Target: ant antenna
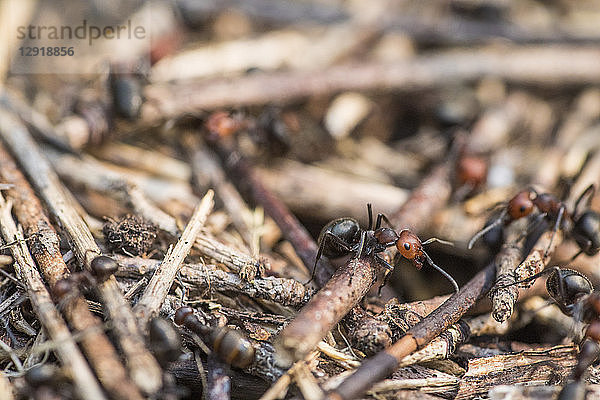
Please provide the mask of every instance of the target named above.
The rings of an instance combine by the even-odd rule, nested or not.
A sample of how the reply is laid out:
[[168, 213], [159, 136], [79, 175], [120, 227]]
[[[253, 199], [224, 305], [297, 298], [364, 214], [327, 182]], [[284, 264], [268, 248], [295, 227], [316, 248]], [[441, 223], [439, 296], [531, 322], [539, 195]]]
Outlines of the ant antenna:
[[436, 265], [426, 252], [423, 249], [423, 254], [430, 265], [437, 270], [452, 283], [456, 293], [460, 292], [459, 291], [459, 287], [455, 280], [446, 272], [440, 267]]
[[476, 241], [484, 235], [502, 223], [506, 214], [507, 214], [505, 209], [498, 218], [493, 222], [482, 229], [474, 235], [471, 239], [468, 244], [468, 249], [472, 249], [473, 246]]
[[594, 184], [590, 184], [581, 194], [577, 199], [575, 203], [573, 211], [573, 215], [578, 215], [578, 212], [577, 212], [579, 205], [583, 198], [587, 196], [587, 200], [586, 205], [587, 203], [588, 207], [595, 193], [596, 188]]
[[[373, 220], [372, 205], [371, 203], [367, 203], [368, 217], [368, 226], [367, 230], [371, 230], [373, 226]], [[378, 216], [378, 224], [379, 222], [379, 214]]]

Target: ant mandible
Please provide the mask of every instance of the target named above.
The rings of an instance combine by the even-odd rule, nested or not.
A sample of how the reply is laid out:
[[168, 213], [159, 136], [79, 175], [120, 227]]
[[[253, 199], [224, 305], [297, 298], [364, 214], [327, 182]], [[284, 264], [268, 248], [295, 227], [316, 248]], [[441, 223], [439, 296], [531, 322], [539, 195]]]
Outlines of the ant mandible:
[[506, 226], [512, 222], [528, 216], [536, 209], [541, 213], [536, 219], [536, 224], [544, 218], [550, 221], [554, 221], [551, 238], [544, 254], [546, 258], [555, 235], [565, 217], [570, 218], [573, 222], [569, 231], [581, 249], [570, 261], [574, 260], [581, 252], [591, 256], [600, 252], [600, 214], [588, 209], [582, 213], [578, 213], [579, 203], [588, 195], [588, 205], [595, 191], [594, 185], [589, 185], [576, 201], [573, 213], [569, 214], [566, 209], [566, 205], [552, 194], [544, 193], [538, 194], [532, 187], [520, 192], [508, 201], [498, 218], [475, 234], [468, 243], [468, 248], [471, 249], [476, 241], [485, 234], [501, 224]]
[[577, 271], [566, 268], [552, 267], [521, 281], [500, 287], [501, 288], [530, 281], [549, 273], [546, 283], [547, 292], [564, 314], [570, 316], [583, 323], [589, 324], [585, 332], [585, 340], [581, 346], [577, 364], [573, 372], [574, 382], [568, 383], [560, 392], [558, 399], [567, 400], [585, 399], [585, 382], [583, 378], [586, 370], [600, 355], [600, 292], [594, 291], [592, 284], [586, 276]]
[[382, 221], [385, 221], [388, 225], [392, 225], [384, 214], [378, 213], [374, 229], [373, 225], [373, 216], [371, 204], [367, 204], [369, 223], [367, 229], [362, 229], [356, 219], [346, 217], [333, 220], [322, 229], [318, 239], [319, 246], [312, 274], [311, 281], [314, 277], [318, 260], [323, 256], [330, 258], [340, 257], [353, 253], [355, 258], [360, 258], [366, 256], [372, 256], [374, 260], [385, 267], [388, 273], [392, 271], [394, 267], [377, 254], [395, 245], [400, 254], [411, 262], [419, 271], [426, 262], [437, 270], [451, 282], [456, 292], [460, 290], [455, 280], [447, 273], [433, 262], [427, 253], [423, 250], [423, 245], [436, 241], [449, 243], [435, 238], [421, 242], [417, 235], [405, 228], [398, 234], [393, 228], [381, 227]]

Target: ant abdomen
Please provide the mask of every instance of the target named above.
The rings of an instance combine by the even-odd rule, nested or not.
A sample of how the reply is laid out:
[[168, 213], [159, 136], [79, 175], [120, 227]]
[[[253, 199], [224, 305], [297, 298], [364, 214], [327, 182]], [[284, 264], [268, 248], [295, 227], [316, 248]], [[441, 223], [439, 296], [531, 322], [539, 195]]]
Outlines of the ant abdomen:
[[227, 363], [239, 368], [244, 368], [249, 366], [254, 360], [254, 349], [251, 344], [240, 332], [224, 327], [219, 327], [213, 329], [210, 335], [210, 340], [213, 346], [213, 350]]
[[203, 324], [200, 320], [194, 313], [191, 307], [185, 306], [178, 309], [175, 314], [174, 320], [176, 324], [184, 326], [208, 342], [215, 354], [227, 363], [235, 367], [241, 368], [245, 368], [251, 365], [254, 359], [255, 352], [253, 347], [249, 340], [236, 330], [225, 327], [209, 327]]
[[600, 252], [600, 214], [592, 210], [589, 210], [580, 215], [574, 222], [572, 233], [575, 240], [584, 253], [589, 256], [593, 256]]
[[549, 276], [546, 282], [546, 286], [548, 293], [560, 307], [565, 314], [572, 315], [574, 306], [578, 301], [582, 297], [593, 292], [593, 286], [587, 277], [580, 272], [570, 269], [563, 268], [563, 269], [554, 270]]
[[326, 235], [330, 235], [337, 236], [344, 243], [351, 243], [355, 241], [360, 231], [360, 226], [357, 220], [350, 218], [339, 218], [329, 222], [321, 231], [318, 239], [318, 243], [325, 243], [321, 254], [329, 258], [340, 257], [348, 253], [348, 248], [343, 246], [339, 241], [329, 240], [324, 240]]

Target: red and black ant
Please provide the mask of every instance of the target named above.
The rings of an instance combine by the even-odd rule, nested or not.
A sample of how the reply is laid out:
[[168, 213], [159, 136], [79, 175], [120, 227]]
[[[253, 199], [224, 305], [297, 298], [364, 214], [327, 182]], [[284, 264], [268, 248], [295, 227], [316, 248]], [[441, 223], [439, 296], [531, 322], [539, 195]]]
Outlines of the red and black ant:
[[437, 270], [451, 282], [456, 292], [460, 290], [455, 280], [447, 273], [433, 262], [427, 253], [423, 250], [423, 245], [436, 241], [448, 243], [435, 238], [431, 238], [423, 242], [410, 230], [404, 229], [397, 233], [393, 228], [381, 227], [382, 221], [392, 226], [385, 214], [378, 213], [374, 229], [373, 225], [373, 216], [371, 204], [367, 204], [369, 223], [367, 229], [362, 229], [357, 220], [348, 217], [340, 218], [331, 221], [322, 229], [318, 240], [319, 246], [311, 279], [314, 278], [317, 262], [323, 255], [329, 258], [341, 257], [353, 253], [355, 258], [370, 256], [377, 262], [384, 266], [389, 274], [394, 267], [377, 254], [394, 245], [401, 255], [410, 261], [419, 271], [426, 262]]
[[581, 252], [591, 256], [600, 252], [600, 214], [589, 209], [582, 213], [577, 212], [581, 201], [587, 196], [589, 203], [595, 191], [594, 185], [589, 185], [576, 201], [572, 215], [568, 213], [565, 204], [553, 195], [548, 193], [538, 194], [533, 187], [520, 192], [509, 200], [499, 216], [472, 237], [468, 244], [470, 250], [478, 239], [493, 229], [501, 225], [507, 225], [514, 221], [529, 216], [536, 208], [540, 213], [536, 219], [535, 225], [543, 219], [554, 222], [552, 236], [544, 255], [546, 257], [554, 237], [564, 219], [569, 218], [572, 222], [568, 230], [581, 249], [570, 261], [574, 260]]
[[585, 275], [572, 269], [552, 267], [519, 282], [497, 288], [498, 289], [534, 280], [544, 274], [550, 274], [546, 282], [546, 286], [548, 293], [564, 314], [572, 317], [577, 321], [588, 325], [586, 329], [577, 364], [573, 372], [574, 382], [569, 383], [562, 389], [558, 399], [567, 400], [585, 399], [585, 383], [583, 379], [586, 370], [600, 355], [600, 292], [594, 290], [592, 284]]
[[245, 368], [251, 365], [254, 360], [255, 354], [254, 348], [248, 339], [236, 330], [225, 327], [211, 327], [202, 323], [198, 317], [194, 314], [194, 310], [188, 306], [182, 306], [175, 312], [174, 321], [177, 325], [182, 325], [194, 333], [207, 342], [212, 348], [215, 354], [227, 363], [235, 367], [241, 368]]

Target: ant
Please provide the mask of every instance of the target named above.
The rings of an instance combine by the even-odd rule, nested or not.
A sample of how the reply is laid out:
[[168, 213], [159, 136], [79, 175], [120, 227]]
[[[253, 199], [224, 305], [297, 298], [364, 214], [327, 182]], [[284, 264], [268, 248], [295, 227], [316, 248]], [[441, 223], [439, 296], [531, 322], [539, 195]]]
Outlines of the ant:
[[566, 268], [552, 267], [521, 281], [497, 288], [498, 289], [534, 280], [542, 275], [549, 273], [546, 283], [547, 292], [564, 314], [573, 318], [582, 323], [589, 324], [585, 331], [584, 339], [578, 358], [578, 362], [573, 373], [574, 382], [569, 383], [562, 389], [558, 399], [569, 400], [585, 399], [585, 384], [583, 377], [587, 369], [600, 355], [600, 292], [594, 290], [593, 285], [585, 275], [577, 271]]
[[357, 220], [349, 217], [339, 218], [331, 221], [322, 229], [318, 240], [319, 246], [312, 274], [311, 281], [314, 277], [318, 260], [324, 255], [329, 258], [341, 257], [353, 253], [355, 258], [366, 256], [372, 256], [375, 260], [386, 268], [386, 278], [394, 267], [377, 254], [394, 245], [401, 255], [412, 262], [413, 266], [419, 270], [426, 262], [438, 271], [451, 282], [456, 292], [460, 290], [455, 280], [447, 273], [433, 262], [429, 255], [424, 251], [423, 246], [435, 241], [451, 244], [436, 238], [431, 238], [423, 242], [410, 230], [404, 229], [397, 233], [393, 228], [381, 227], [382, 221], [392, 226], [387, 217], [383, 213], [378, 213], [374, 229], [373, 225], [373, 216], [371, 203], [367, 204], [369, 224], [366, 230], [361, 228]]
[[572, 261], [582, 253], [592, 256], [600, 252], [600, 214], [589, 209], [582, 213], [578, 212], [579, 205], [587, 195], [588, 205], [595, 191], [595, 186], [590, 184], [577, 199], [572, 214], [568, 213], [565, 204], [552, 194], [546, 193], [539, 194], [532, 187], [518, 193], [506, 203], [505, 207], [496, 219], [474, 235], [468, 243], [468, 248], [471, 249], [477, 240], [501, 224], [505, 226], [516, 220], [529, 216], [536, 209], [540, 212], [534, 225], [543, 219], [554, 221], [551, 238], [544, 254], [546, 258], [555, 235], [561, 225], [564, 218], [569, 218], [573, 222], [569, 227], [569, 232], [581, 249], [571, 260]]
[[204, 340], [210, 343], [215, 354], [225, 362], [235, 367], [241, 368], [245, 368], [251, 365], [254, 360], [255, 350], [249, 340], [236, 330], [225, 327], [210, 327], [202, 323], [198, 317], [194, 314], [194, 310], [188, 306], [182, 306], [175, 312], [174, 321], [177, 325], [183, 325], [191, 331], [199, 336]]
[[99, 255], [92, 259], [90, 266], [91, 272], [85, 271], [74, 273], [65, 278], [58, 280], [52, 288], [52, 292], [56, 300], [59, 301], [66, 300], [66, 294], [76, 293], [75, 292], [79, 286], [89, 288], [94, 286], [107, 280], [117, 271], [119, 266], [117, 262], [109, 256]]
[[163, 368], [167, 367], [169, 363], [177, 360], [181, 353], [181, 339], [178, 332], [171, 322], [160, 317], [155, 317], [149, 323], [149, 346], [158, 362]]

